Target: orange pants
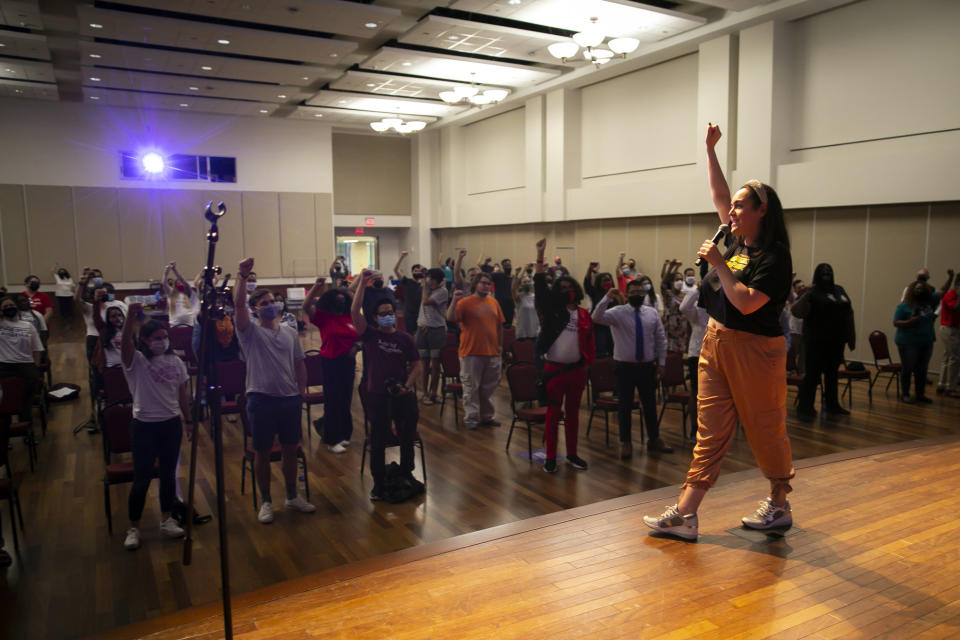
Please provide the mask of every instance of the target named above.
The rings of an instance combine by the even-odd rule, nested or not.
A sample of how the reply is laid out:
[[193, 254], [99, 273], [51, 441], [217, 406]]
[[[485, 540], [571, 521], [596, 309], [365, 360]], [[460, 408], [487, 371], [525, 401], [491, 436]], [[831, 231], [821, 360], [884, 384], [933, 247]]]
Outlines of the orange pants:
[[788, 480], [794, 477], [790, 443], [786, 428], [786, 351], [784, 337], [768, 337], [732, 329], [708, 327], [699, 356], [697, 408], [698, 432], [691, 465], [683, 485], [705, 489], [712, 487], [717, 481], [722, 460], [735, 434], [738, 422], [742, 423], [747, 440], [762, 473], [771, 481], [771, 496], [784, 495], [792, 490]]

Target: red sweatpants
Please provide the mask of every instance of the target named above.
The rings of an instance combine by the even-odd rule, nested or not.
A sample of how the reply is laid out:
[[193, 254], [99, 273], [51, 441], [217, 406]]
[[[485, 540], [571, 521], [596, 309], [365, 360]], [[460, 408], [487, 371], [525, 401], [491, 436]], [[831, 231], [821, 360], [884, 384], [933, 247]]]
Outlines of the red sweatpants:
[[[568, 456], [576, 455], [577, 451], [579, 424], [579, 411], [583, 392], [586, 385], [586, 366], [580, 366], [572, 370], [554, 375], [547, 384], [548, 403], [545, 426], [546, 454], [547, 459], [555, 459], [557, 454], [558, 434], [558, 426], [561, 415], [565, 415], [565, 429], [566, 451]], [[561, 367], [546, 362], [544, 372], [559, 371]]]

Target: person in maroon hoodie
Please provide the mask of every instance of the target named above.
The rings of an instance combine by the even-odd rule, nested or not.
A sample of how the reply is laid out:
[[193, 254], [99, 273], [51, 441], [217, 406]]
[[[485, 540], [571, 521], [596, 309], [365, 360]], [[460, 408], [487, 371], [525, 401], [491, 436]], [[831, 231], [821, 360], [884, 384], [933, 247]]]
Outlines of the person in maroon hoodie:
[[543, 469], [549, 474], [557, 471], [556, 457], [560, 415], [565, 415], [566, 461], [575, 469], [586, 470], [588, 465], [577, 453], [580, 405], [587, 378], [587, 367], [594, 361], [595, 349], [592, 320], [589, 312], [579, 306], [584, 297], [582, 289], [575, 279], [566, 274], [557, 277], [552, 287], [548, 288], [544, 262], [545, 238], [537, 242], [536, 272], [534, 277], [535, 305], [541, 320], [541, 329], [537, 343], [538, 350], [545, 358], [543, 373], [548, 401], [545, 429], [546, 445], [546, 459]]

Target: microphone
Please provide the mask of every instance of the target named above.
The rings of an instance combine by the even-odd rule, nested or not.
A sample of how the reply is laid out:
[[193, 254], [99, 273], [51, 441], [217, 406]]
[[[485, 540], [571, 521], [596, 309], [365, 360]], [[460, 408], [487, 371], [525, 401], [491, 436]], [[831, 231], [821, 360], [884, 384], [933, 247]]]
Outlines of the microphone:
[[[728, 224], [720, 224], [715, 234], [710, 241], [716, 244], [728, 231], [729, 233], [730, 225]], [[698, 257], [695, 262], [695, 266], [700, 267], [704, 262], [702, 257]]]

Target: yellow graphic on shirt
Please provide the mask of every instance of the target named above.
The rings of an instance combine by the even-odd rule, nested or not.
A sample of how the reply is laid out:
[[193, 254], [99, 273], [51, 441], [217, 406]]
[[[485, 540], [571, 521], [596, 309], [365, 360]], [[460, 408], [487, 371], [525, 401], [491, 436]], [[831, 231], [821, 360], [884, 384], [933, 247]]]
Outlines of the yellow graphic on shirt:
[[726, 261], [726, 265], [733, 271], [741, 271], [749, 264], [750, 260], [749, 255], [742, 253], [740, 254], [736, 254], [732, 256]]

